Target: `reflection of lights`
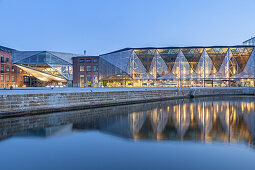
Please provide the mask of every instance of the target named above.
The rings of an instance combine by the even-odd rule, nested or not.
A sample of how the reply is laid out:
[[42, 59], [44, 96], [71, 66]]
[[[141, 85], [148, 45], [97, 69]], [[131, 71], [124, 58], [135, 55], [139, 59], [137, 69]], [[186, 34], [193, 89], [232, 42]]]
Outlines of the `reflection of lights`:
[[194, 119], [194, 114], [192, 112], [191, 114], [191, 119], [192, 123]]
[[190, 104], [190, 111], [192, 115], [194, 112], [193, 104]]
[[213, 117], [214, 121], [215, 123], [217, 118], [216, 114], [215, 112]]
[[[207, 102], [202, 103], [191, 103], [188, 105], [187, 103], [159, 108], [154, 109], [149, 112], [151, 122], [142, 122], [139, 126], [148, 127], [148, 128], [143, 129], [143, 134], [145, 129], [149, 131], [152, 126], [153, 134], [149, 133], [147, 137], [153, 137], [153, 139], [160, 140], [171, 137], [163, 133], [163, 130], [170, 131], [171, 135], [176, 132], [179, 138], [185, 140], [187, 136], [190, 140], [190, 135], [194, 134], [193, 131], [197, 134], [191, 137], [200, 140], [201, 139], [206, 142], [212, 140], [233, 142], [238, 141], [248, 141], [253, 142], [253, 139], [249, 130], [249, 125], [246, 120], [250, 118], [247, 114], [250, 107], [250, 112], [252, 113], [254, 106], [254, 102], [250, 102], [246, 103], [243, 102], [239, 104], [226, 102], [212, 104]], [[136, 124], [134, 120], [138, 120], [139, 114], [130, 115], [133, 121], [128, 124], [134, 128], [138, 126], [134, 124]], [[133, 138], [136, 140], [146, 136], [138, 134], [133, 131]], [[223, 111], [217, 111], [221, 105], [223, 105]], [[244, 108], [244, 112], [240, 110], [242, 110], [241, 104]], [[170, 127], [165, 129], [165, 126]], [[173, 128], [175, 129], [173, 133]]]

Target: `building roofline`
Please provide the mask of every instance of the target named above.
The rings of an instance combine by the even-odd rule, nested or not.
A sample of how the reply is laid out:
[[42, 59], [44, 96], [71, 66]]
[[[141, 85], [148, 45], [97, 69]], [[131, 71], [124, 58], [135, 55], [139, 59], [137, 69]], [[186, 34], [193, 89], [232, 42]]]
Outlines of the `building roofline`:
[[150, 47], [134, 48], [129, 48], [131, 47], [125, 48], [111, 52], [99, 55], [99, 56], [106, 55], [114, 53], [119, 52], [130, 50], [139, 50], [154, 49], [174, 49], [178, 48], [176, 49], [185, 48], [229, 48], [233, 47], [231, 48], [242, 47], [255, 47], [255, 46], [247, 45], [236, 45], [232, 46], [185, 46], [187, 47], [183, 46], [179, 46], [165, 47]]
[[[16, 50], [8, 47], [2, 46], [0, 44], [0, 51], [12, 53], [13, 51], [17, 51]], [[5, 50], [2, 50], [3, 49]]]
[[100, 57], [98, 56], [87, 56], [82, 55], [78, 56], [72, 57], [72, 59], [74, 58], [78, 58], [85, 57], [83, 58], [90, 57]]
[[57, 51], [43, 50], [23, 50], [25, 51], [21, 50], [23, 51], [19, 50], [15, 50], [15, 51], [20, 52], [40, 52], [41, 53], [42, 52], [55, 53], [65, 54], [76, 55], [78, 56], [82, 54], [78, 54], [67, 52], [61, 52]]
[[245, 43], [253, 39], [255, 39], [255, 37], [251, 37], [251, 38], [243, 42], [244, 43]]

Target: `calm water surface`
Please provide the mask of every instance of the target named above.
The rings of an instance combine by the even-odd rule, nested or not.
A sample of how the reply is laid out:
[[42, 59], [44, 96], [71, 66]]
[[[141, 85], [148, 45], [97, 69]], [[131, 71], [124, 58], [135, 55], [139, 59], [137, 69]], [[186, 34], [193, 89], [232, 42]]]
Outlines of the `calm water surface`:
[[202, 98], [190, 100], [179, 100], [122, 106], [67, 112], [55, 113], [44, 115], [30, 116], [14, 118], [0, 119], [0, 169], [29, 169], [33, 170], [42, 169], [101, 169], [105, 170], [112, 169], [126, 169], [130, 170], [139, 169], [229, 169], [249, 169], [253, 170], [255, 167], [255, 97], [215, 97], [211, 98]]

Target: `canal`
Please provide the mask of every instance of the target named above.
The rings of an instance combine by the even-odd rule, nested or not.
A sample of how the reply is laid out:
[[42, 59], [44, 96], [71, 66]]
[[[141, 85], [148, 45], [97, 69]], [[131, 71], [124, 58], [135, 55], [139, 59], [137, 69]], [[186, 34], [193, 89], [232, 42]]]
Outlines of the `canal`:
[[116, 169], [126, 170], [143, 169], [238, 169], [253, 169], [255, 165], [255, 97], [236, 96], [224, 97], [217, 97], [173, 100], [130, 105], [117, 106], [66, 112], [62, 112], [28, 116], [7, 118], [0, 119], [0, 165], [1, 169], [29, 169], [33, 170], [44, 169], [101, 169], [105, 170]]

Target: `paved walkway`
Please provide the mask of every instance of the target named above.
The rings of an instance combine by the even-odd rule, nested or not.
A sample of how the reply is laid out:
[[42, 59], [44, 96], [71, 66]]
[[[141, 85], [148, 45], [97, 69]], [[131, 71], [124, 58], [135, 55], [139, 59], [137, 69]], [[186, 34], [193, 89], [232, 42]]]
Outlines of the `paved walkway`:
[[[20, 94], [37, 94], [56, 93], [71, 93], [90, 92], [104, 92], [123, 91], [137, 91], [156, 90], [179, 90], [179, 88], [173, 87], [160, 87], [136, 88], [131, 88], [119, 87], [121, 88], [113, 87], [90, 87], [84, 88], [74, 87], [54, 88], [38, 87], [34, 87], [32, 88], [16, 88], [12, 90], [8, 89], [0, 88], [0, 95]], [[248, 88], [246, 87], [191, 87], [191, 89], [199, 89], [203, 88], [210, 89], [222, 89], [226, 88], [227, 89], [231, 88], [233, 89], [244, 88]], [[182, 88], [185, 89], [190, 89], [188, 88]], [[250, 87], [253, 88], [255, 87]]]

